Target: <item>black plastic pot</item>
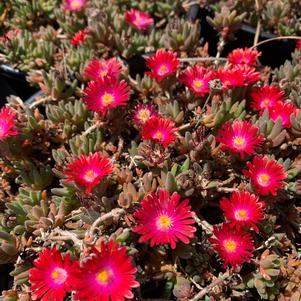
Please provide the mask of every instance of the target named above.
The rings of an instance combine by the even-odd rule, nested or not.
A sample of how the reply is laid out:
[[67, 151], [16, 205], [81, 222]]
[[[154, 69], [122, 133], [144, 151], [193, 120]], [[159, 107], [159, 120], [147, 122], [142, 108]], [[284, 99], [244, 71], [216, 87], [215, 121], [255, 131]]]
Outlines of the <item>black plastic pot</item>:
[[[295, 50], [296, 42], [293, 40], [276, 40], [258, 46], [258, 49], [262, 54], [259, 61], [264, 65], [269, 66], [273, 68], [278, 67], [286, 61], [291, 59], [291, 53]], [[207, 21], [206, 18], [208, 16], [212, 17], [215, 13], [209, 8], [200, 8], [200, 6], [196, 4], [191, 6], [188, 15], [190, 20], [193, 21], [199, 19], [201, 24], [201, 30], [200, 37], [203, 45], [208, 42], [210, 55], [215, 56], [216, 54], [218, 41], [219, 39], [217, 33]], [[222, 53], [222, 56], [226, 56], [233, 50], [237, 48], [251, 47], [253, 45], [256, 29], [249, 25], [243, 24], [240, 30], [235, 35], [235, 40], [227, 43]], [[268, 39], [278, 37], [270, 32], [260, 32], [259, 41], [263, 41]]]
[[26, 73], [12, 68], [9, 66], [4, 64], [0, 64], [0, 87], [1, 85], [0, 94], [0, 106], [4, 105], [6, 101], [6, 97], [13, 95], [19, 96], [23, 100], [25, 100], [35, 93], [38, 90], [35, 88], [30, 86], [26, 79]]
[[13, 277], [12, 277], [8, 274], [14, 269], [14, 265], [12, 264], [2, 264], [4, 265], [0, 265], [0, 296], [3, 290], [7, 290], [11, 288], [13, 284]]

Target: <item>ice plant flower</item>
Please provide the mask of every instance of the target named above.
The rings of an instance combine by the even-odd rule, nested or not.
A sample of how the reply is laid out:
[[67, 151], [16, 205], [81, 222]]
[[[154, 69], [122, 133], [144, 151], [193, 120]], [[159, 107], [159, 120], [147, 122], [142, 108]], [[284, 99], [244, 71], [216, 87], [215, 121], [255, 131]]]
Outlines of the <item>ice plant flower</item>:
[[84, 6], [86, 2], [86, 0], [65, 0], [65, 9], [69, 11], [77, 11], [81, 10]]
[[247, 65], [235, 65], [231, 68], [233, 68], [233, 72], [236, 72], [241, 74], [244, 78], [244, 84], [245, 86], [250, 85], [260, 80], [260, 72], [256, 71], [256, 69]]
[[291, 115], [295, 115], [297, 114], [297, 110], [296, 106], [291, 103], [285, 103], [281, 101], [278, 101], [274, 106], [269, 108], [269, 116], [275, 123], [279, 117], [281, 120], [282, 127], [286, 128], [290, 128], [291, 127], [291, 123], [290, 119]]
[[196, 66], [186, 68], [179, 78], [179, 81], [186, 85], [196, 96], [203, 96], [208, 93], [209, 93], [209, 81], [213, 80], [214, 78], [214, 72], [210, 70], [206, 70], [205, 68], [198, 66], [194, 65]]
[[148, 14], [138, 10], [134, 9], [129, 9], [131, 10], [126, 11], [124, 15], [125, 21], [131, 24], [135, 27], [140, 30], [146, 30], [151, 26], [153, 25], [154, 21], [154, 19]]
[[146, 121], [143, 125], [141, 133], [142, 139], [143, 140], [152, 140], [160, 143], [164, 146], [166, 147], [170, 144], [173, 144], [176, 138], [177, 129], [175, 126], [174, 122], [167, 118], [165, 118], [158, 116], [154, 116]]
[[88, 87], [84, 91], [84, 101], [87, 105], [88, 109], [96, 112], [100, 112], [104, 117], [106, 114], [108, 109], [114, 108], [126, 105], [129, 99], [130, 95], [130, 88], [124, 80], [120, 81], [114, 78], [108, 77], [100, 78], [96, 81], [92, 81], [88, 83]]
[[257, 59], [261, 54], [261, 53], [254, 49], [248, 48], [243, 49], [241, 48], [236, 48], [238, 49], [234, 49], [228, 56], [228, 59], [231, 64], [241, 64], [252, 65], [256, 65], [256, 61]]
[[233, 229], [229, 224], [223, 223], [221, 227], [214, 226], [213, 231], [214, 237], [209, 238], [209, 241], [217, 251], [224, 262], [224, 266], [227, 267], [228, 265], [234, 267], [250, 261], [254, 247], [253, 241], [251, 236], [249, 233], [242, 230]]
[[70, 273], [77, 268], [77, 264], [70, 261], [70, 254], [68, 253], [63, 257], [61, 253], [54, 247], [53, 249], [46, 248], [39, 253], [39, 257], [34, 261], [34, 267], [29, 270], [29, 281], [31, 285], [32, 297], [33, 300], [50, 301], [48, 300], [63, 301], [65, 296], [67, 292], [71, 292], [70, 279]]
[[179, 61], [175, 52], [163, 50], [159, 50], [153, 55], [146, 59], [146, 63], [147, 67], [152, 71], [148, 72], [145, 73], [149, 74], [152, 78], [156, 78], [159, 82], [164, 78], [172, 74], [177, 71], [179, 63]]
[[265, 218], [263, 212], [266, 205], [262, 202], [258, 202], [259, 198], [254, 194], [247, 191], [234, 191], [229, 199], [223, 197], [220, 203], [220, 207], [223, 211], [226, 218], [230, 223], [230, 226], [238, 229], [239, 231], [241, 227], [247, 228], [252, 227], [258, 234], [259, 230], [257, 224]]
[[96, 248], [92, 248], [92, 251], [89, 257], [84, 260], [80, 268], [76, 272], [71, 275], [72, 286], [76, 292], [74, 296], [74, 300], [87, 301], [103, 301], [107, 300], [116, 301], [121, 301], [125, 299], [132, 299], [134, 296], [131, 290], [139, 286], [139, 284], [136, 280], [134, 275], [137, 270], [133, 265], [131, 261], [131, 257], [126, 255], [126, 247], [120, 247], [118, 243], [111, 240], [106, 244], [102, 241], [99, 252]]
[[107, 60], [102, 59], [98, 60], [96, 59], [92, 59], [84, 70], [84, 77], [88, 78], [88, 79], [96, 81], [97, 79], [106, 77], [107, 76], [115, 78], [117, 78], [123, 70], [123, 64], [118, 59], [113, 57]]
[[135, 124], [139, 126], [144, 124], [145, 122], [151, 118], [156, 116], [157, 114], [155, 111], [155, 107], [150, 104], [138, 104], [135, 108], [133, 116], [134, 121], [134, 125]]
[[240, 87], [244, 85], [244, 76], [237, 70], [232, 67], [228, 67], [224, 68], [221, 68], [216, 71], [216, 76], [222, 83], [224, 91], [235, 87]]
[[263, 140], [263, 136], [259, 133], [259, 129], [250, 122], [248, 121], [243, 121], [235, 120], [232, 124], [228, 122], [218, 131], [217, 141], [222, 143], [222, 149], [227, 149], [235, 153], [239, 153], [242, 158], [246, 155], [252, 155], [255, 153], [255, 149], [260, 146]]
[[73, 35], [72, 39], [70, 41], [71, 44], [74, 45], [84, 44], [86, 38], [89, 31], [87, 30], [89, 29], [84, 29], [77, 32], [77, 33]]
[[141, 203], [141, 208], [134, 213], [137, 225], [133, 230], [133, 231], [142, 235], [139, 240], [139, 242], [145, 242], [149, 241], [151, 247], [155, 245], [169, 244], [174, 249], [178, 241], [182, 241], [185, 245], [189, 243], [189, 239], [193, 237], [196, 230], [196, 228], [192, 226], [195, 222], [194, 218], [194, 213], [190, 211], [191, 208], [188, 204], [190, 200], [186, 199], [180, 202], [180, 195], [175, 192], [170, 196], [170, 193], [166, 190], [160, 190], [158, 196], [154, 193], [146, 197]]
[[67, 169], [64, 172], [64, 174], [67, 178], [67, 182], [74, 182], [78, 185], [85, 188], [86, 192], [90, 193], [92, 189], [101, 182], [102, 179], [113, 172], [113, 167], [110, 161], [106, 156], [102, 156], [100, 152], [92, 153], [88, 155], [82, 155], [77, 159], [73, 161], [73, 163], [67, 165]]
[[18, 130], [15, 126], [14, 120], [16, 115], [16, 114], [13, 110], [8, 107], [3, 107], [0, 112], [0, 142], [11, 136], [17, 135], [18, 134]]
[[252, 107], [257, 110], [263, 111], [267, 109], [271, 108], [279, 101], [285, 102], [284, 95], [284, 91], [280, 90], [280, 88], [276, 86], [265, 85], [262, 87], [255, 87], [250, 94], [250, 97], [252, 101], [251, 104]]
[[301, 50], [301, 40], [298, 40], [296, 44], [296, 49]]
[[278, 190], [284, 187], [287, 183], [281, 181], [287, 178], [287, 174], [285, 171], [283, 166], [279, 164], [274, 160], [270, 159], [266, 156], [257, 156], [253, 158], [253, 162], [247, 162], [248, 170], [243, 170], [243, 173], [251, 179], [252, 183], [255, 187], [257, 193], [264, 195], [271, 193], [272, 195], [276, 195]]

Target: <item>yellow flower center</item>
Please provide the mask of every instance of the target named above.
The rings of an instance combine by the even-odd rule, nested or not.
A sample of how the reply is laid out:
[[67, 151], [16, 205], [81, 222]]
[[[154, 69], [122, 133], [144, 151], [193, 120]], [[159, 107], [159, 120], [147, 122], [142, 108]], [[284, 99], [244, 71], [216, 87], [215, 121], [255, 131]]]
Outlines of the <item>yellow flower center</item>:
[[246, 141], [244, 137], [238, 136], [233, 139], [233, 144], [234, 142], [235, 147], [240, 148], [244, 147], [246, 143]]
[[68, 275], [67, 274], [66, 270], [57, 267], [57, 268], [54, 269], [51, 273], [51, 277], [53, 281], [57, 284], [63, 284], [66, 280]]
[[231, 239], [226, 240], [224, 242], [224, 246], [227, 252], [231, 253], [236, 251], [237, 247], [237, 243], [233, 240]]
[[193, 82], [193, 86], [196, 88], [201, 88], [203, 85], [204, 84], [203, 81], [199, 80], [194, 80]]
[[85, 172], [84, 179], [88, 182], [93, 182], [97, 176], [97, 175], [94, 170], [88, 170]]
[[270, 180], [270, 176], [266, 173], [263, 173], [259, 174], [257, 178], [258, 182], [261, 186], [266, 186], [268, 185]]
[[144, 122], [147, 121], [150, 116], [150, 111], [146, 109], [142, 110], [140, 110], [138, 114], [139, 119]]
[[248, 214], [247, 210], [243, 209], [238, 209], [240, 210], [236, 210], [234, 214], [236, 219], [241, 221], [246, 220], [248, 220]]
[[270, 104], [270, 99], [268, 98], [266, 98], [263, 100], [263, 104], [267, 106]]
[[229, 80], [225, 80], [223, 83], [225, 87], [227, 87], [231, 86], [231, 81]]
[[157, 227], [161, 230], [168, 230], [172, 225], [172, 221], [170, 217], [166, 215], [162, 215], [158, 217], [157, 222]]
[[167, 73], [168, 71], [168, 67], [164, 64], [160, 66], [159, 69], [159, 73], [158, 71], [159, 75], [163, 75]]
[[155, 138], [159, 140], [162, 140], [163, 136], [163, 133], [162, 132], [158, 130], [154, 135], [154, 139]]
[[104, 71], [100, 71], [100, 73], [99, 73], [101, 77], [104, 77], [108, 75], [108, 71], [106, 70], [102, 70]]
[[110, 104], [114, 101], [114, 96], [111, 94], [107, 93], [102, 96], [102, 101], [105, 106], [109, 105]]
[[75, 10], [81, 8], [82, 5], [82, 1], [80, 0], [73, 0], [70, 5], [71, 9]]
[[102, 271], [99, 273], [98, 273], [96, 278], [99, 283], [102, 284], [107, 284], [110, 278], [110, 276], [108, 272], [109, 271], [104, 270]]

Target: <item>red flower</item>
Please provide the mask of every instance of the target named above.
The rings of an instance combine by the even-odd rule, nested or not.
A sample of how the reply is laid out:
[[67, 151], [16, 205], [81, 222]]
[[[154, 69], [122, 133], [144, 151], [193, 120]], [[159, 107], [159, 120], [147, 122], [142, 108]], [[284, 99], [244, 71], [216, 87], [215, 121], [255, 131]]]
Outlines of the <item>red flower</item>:
[[287, 183], [283, 182], [282, 180], [286, 179], [287, 175], [285, 171], [283, 166], [279, 164], [274, 160], [270, 159], [266, 156], [258, 156], [253, 158], [253, 164], [247, 161], [247, 165], [250, 170], [243, 170], [243, 173], [251, 179], [253, 185], [255, 186], [256, 190], [259, 194], [266, 195], [269, 193], [276, 195], [278, 190], [284, 187]]
[[253, 252], [254, 246], [252, 238], [250, 234], [244, 231], [240, 230], [236, 230], [232, 228], [229, 224], [224, 223], [219, 227], [214, 226], [213, 232], [214, 238], [209, 238], [209, 243], [213, 244], [219, 254], [219, 256], [223, 259], [225, 268], [228, 265], [235, 267], [236, 266], [241, 265], [245, 262], [249, 262]]
[[222, 82], [223, 87], [225, 90], [230, 89], [234, 87], [239, 87], [244, 85], [244, 77], [242, 73], [232, 67], [228, 67], [226, 68], [221, 68], [216, 71], [216, 75], [218, 79]]
[[108, 158], [104, 156], [103, 158], [98, 151], [97, 153], [91, 153], [87, 156], [88, 155], [81, 155], [79, 159], [74, 160], [72, 164], [68, 164], [66, 168], [70, 170], [65, 170], [64, 174], [68, 177], [67, 182], [71, 182], [73, 181], [80, 186], [84, 187], [88, 193], [97, 185], [101, 182], [102, 179], [113, 172], [113, 167]]
[[297, 113], [297, 109], [294, 104], [289, 103], [285, 103], [281, 101], [278, 101], [274, 106], [269, 108], [269, 116], [275, 123], [279, 117], [281, 120], [282, 126], [286, 128], [290, 128], [291, 127], [291, 123], [290, 119], [291, 115], [296, 115]]
[[183, 243], [188, 244], [189, 238], [193, 238], [196, 228], [190, 226], [195, 223], [193, 216], [195, 214], [189, 210], [192, 208], [188, 205], [189, 199], [180, 202], [180, 195], [175, 192], [170, 196], [169, 192], [165, 190], [159, 190], [159, 197], [153, 193], [145, 198], [141, 203], [141, 208], [134, 213], [138, 226], [132, 230], [142, 235], [139, 240], [139, 242], [149, 241], [151, 247], [155, 245], [168, 244], [174, 249], [178, 240], [182, 241]]
[[234, 65], [233, 68], [233, 72], [236, 72], [241, 74], [244, 78], [244, 85], [246, 86], [254, 83], [260, 80], [260, 73], [254, 68], [247, 65]]
[[1, 42], [4, 43], [11, 41], [15, 38], [22, 32], [21, 29], [17, 28], [16, 29], [10, 30], [5, 33], [0, 39]]
[[124, 15], [126, 21], [136, 27], [137, 29], [142, 30], [146, 30], [151, 26], [153, 25], [154, 21], [152, 17], [146, 13], [143, 12], [138, 10], [133, 9], [129, 9], [131, 10], [126, 11]]
[[254, 50], [249, 48], [241, 49], [243, 48], [239, 48], [234, 50], [228, 55], [228, 59], [230, 63], [235, 64], [241, 64], [252, 65], [256, 65], [256, 62], [257, 58], [262, 54], [256, 50]]
[[130, 89], [124, 80], [118, 82], [115, 78], [105, 77], [104, 78], [100, 77], [97, 81], [92, 81], [88, 83], [88, 87], [84, 91], [85, 96], [84, 101], [87, 105], [89, 110], [100, 112], [104, 117], [108, 109], [115, 108], [121, 106], [125, 106], [130, 96]]
[[89, 31], [87, 28], [79, 31], [75, 34], [73, 36], [70, 42], [71, 42], [72, 45], [75, 45], [84, 44], [86, 38]]
[[257, 224], [265, 218], [263, 212], [265, 205], [263, 202], [258, 202], [258, 198], [255, 194], [251, 194], [247, 191], [234, 191], [229, 200], [223, 197], [220, 203], [220, 207], [223, 211], [226, 219], [230, 221], [230, 226], [236, 227], [239, 231], [241, 227], [252, 227], [258, 234], [259, 230]]
[[214, 78], [214, 72], [210, 70], [206, 70], [205, 68], [201, 67], [195, 65], [195, 66], [186, 68], [179, 78], [179, 81], [186, 85], [196, 96], [203, 96], [208, 93], [209, 93], [209, 81], [213, 80]]
[[284, 91], [279, 90], [279, 87], [266, 85], [262, 87], [255, 87], [252, 91], [250, 95], [252, 101], [251, 105], [254, 109], [259, 110], [264, 110], [273, 107], [276, 103], [278, 101], [284, 101]]
[[71, 292], [70, 279], [70, 274], [78, 265], [70, 260], [70, 255], [68, 252], [63, 258], [61, 253], [54, 247], [52, 250], [48, 248], [39, 253], [39, 257], [34, 261], [34, 268], [29, 269], [29, 281], [31, 285], [32, 297], [33, 300], [50, 301], [48, 300], [63, 301], [65, 296], [66, 296], [66, 292]]
[[143, 124], [151, 118], [157, 116], [157, 112], [156, 114], [155, 109], [151, 104], [138, 104], [135, 108], [134, 113], [133, 120], [134, 118], [134, 123], [139, 126]]
[[100, 251], [93, 247], [90, 256], [83, 261], [81, 267], [71, 275], [71, 281], [73, 288], [76, 292], [74, 296], [74, 300], [87, 301], [103, 301], [107, 300], [116, 301], [120, 301], [133, 298], [132, 288], [138, 287], [139, 283], [135, 280], [135, 276], [133, 275], [137, 270], [131, 262], [131, 257], [127, 256], [126, 251], [126, 247], [120, 247], [119, 244], [110, 240], [106, 245], [103, 241], [101, 244]]
[[152, 140], [160, 143], [166, 147], [170, 144], [173, 144], [176, 138], [177, 128], [173, 127], [175, 126], [174, 122], [167, 118], [163, 118], [158, 116], [155, 116], [145, 122], [142, 128], [142, 133], [141, 133], [143, 141], [144, 140]]
[[148, 74], [153, 78], [155, 78], [159, 81], [171, 74], [172, 74], [177, 71], [178, 65], [179, 65], [179, 61], [177, 57], [177, 54], [171, 51], [161, 50], [156, 51], [156, 54], [155, 54], [150, 57], [146, 59], [146, 63], [147, 67], [152, 71], [150, 72], [145, 72]]
[[296, 49], [301, 50], [301, 40], [298, 40], [296, 44]]
[[65, 9], [69, 11], [78, 11], [82, 9], [86, 2], [86, 0], [65, 0]]
[[0, 112], [0, 142], [11, 136], [17, 135], [18, 134], [18, 130], [15, 126], [14, 121], [16, 114], [13, 110], [8, 107], [3, 107]]
[[97, 79], [106, 77], [107, 76], [115, 78], [117, 78], [123, 70], [123, 64], [118, 59], [113, 57], [107, 60], [99, 59], [101, 60], [94, 59], [89, 62], [87, 67], [84, 70], [84, 77], [88, 78], [88, 79], [96, 81]]
[[260, 146], [263, 140], [263, 135], [259, 134], [259, 130], [257, 127], [253, 126], [251, 122], [235, 120], [231, 125], [228, 121], [218, 132], [217, 141], [222, 142], [222, 149], [228, 149], [235, 153], [239, 153], [242, 158], [244, 158], [245, 154], [251, 155], [255, 153], [255, 149]]

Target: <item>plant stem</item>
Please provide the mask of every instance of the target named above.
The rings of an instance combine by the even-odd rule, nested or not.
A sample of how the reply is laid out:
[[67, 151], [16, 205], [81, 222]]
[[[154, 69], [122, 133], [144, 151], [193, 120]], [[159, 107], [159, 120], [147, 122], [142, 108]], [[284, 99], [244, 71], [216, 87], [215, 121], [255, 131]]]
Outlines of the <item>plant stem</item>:
[[252, 46], [250, 49], [253, 49], [261, 45], [272, 41], [279, 40], [293, 39], [294, 40], [301, 40], [301, 37], [295, 36], [278, 36], [280, 37], [271, 38], [260, 42]]

